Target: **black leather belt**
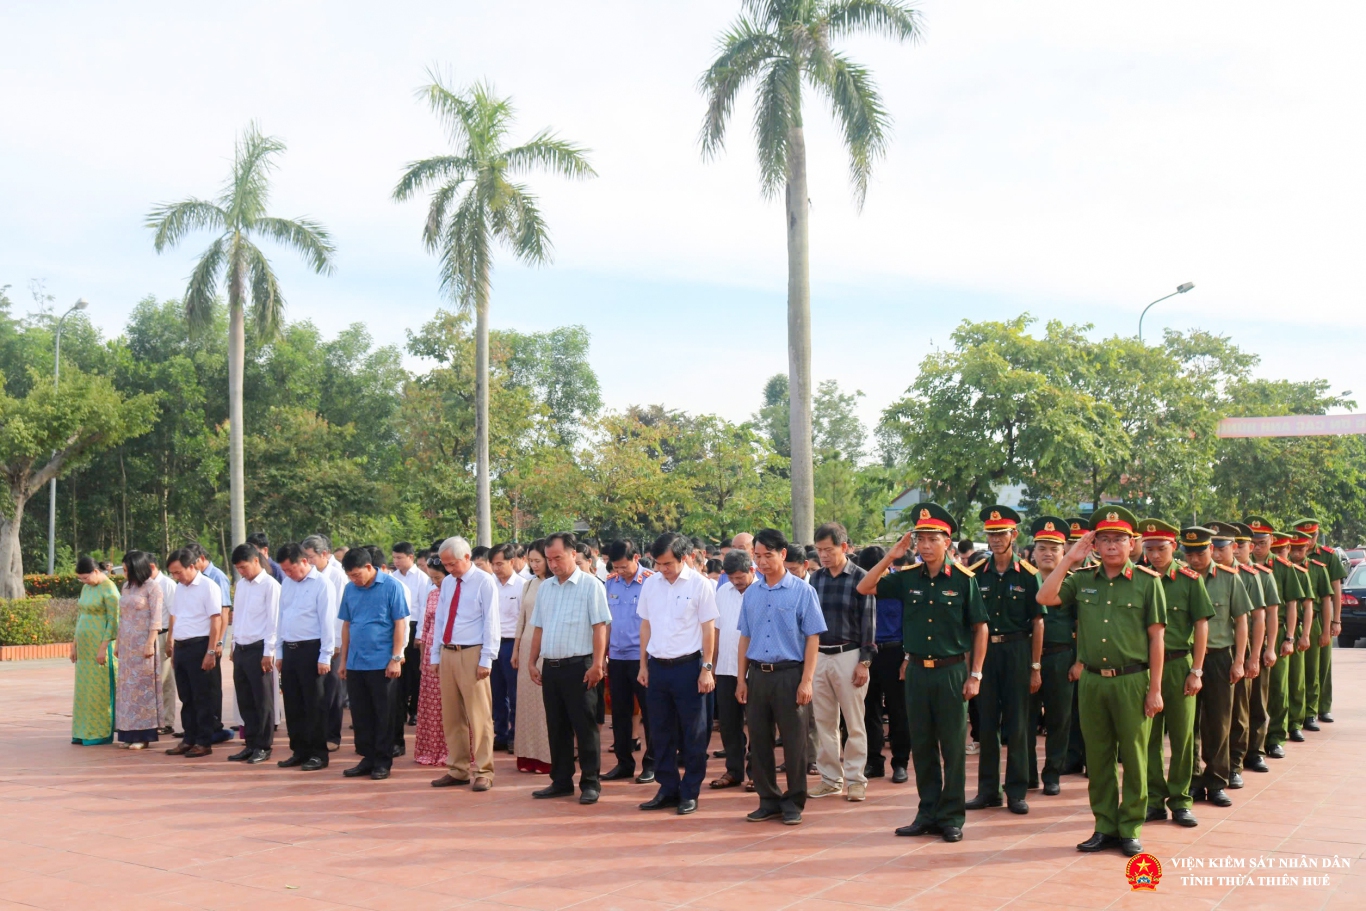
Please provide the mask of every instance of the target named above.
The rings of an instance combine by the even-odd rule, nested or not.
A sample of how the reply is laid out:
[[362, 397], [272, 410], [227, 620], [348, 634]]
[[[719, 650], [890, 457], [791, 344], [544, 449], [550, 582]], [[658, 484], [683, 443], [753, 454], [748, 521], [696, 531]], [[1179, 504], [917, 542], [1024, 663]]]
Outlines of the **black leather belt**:
[[578, 664], [580, 664], [591, 661], [592, 655], [584, 655], [555, 659], [543, 659], [543, 666], [547, 667], [556, 668]]
[[1054, 654], [1074, 650], [1074, 645], [1069, 643], [1060, 643], [1058, 644], [1044, 644], [1041, 655]]
[[1086, 670], [1090, 673], [1105, 677], [1115, 677], [1124, 676], [1144, 671], [1148, 669], [1149, 665], [1145, 662], [1120, 668], [1098, 668], [1090, 666], [1086, 666]]
[[203, 636], [200, 636], [174, 640], [175, 645], [180, 646], [185, 645], [196, 644], [200, 642], [207, 642], [209, 637], [207, 635]]
[[844, 643], [839, 645], [819, 646], [818, 649], [820, 653], [830, 655], [839, 654], [861, 648], [860, 644], [854, 643]]
[[888, 640], [874, 643], [877, 650], [896, 648], [902, 648], [902, 640]]
[[459, 651], [471, 649], [478, 649], [482, 648], [482, 644], [469, 644], [465, 645], [455, 644], [442, 644], [442, 649], [459, 652]]
[[648, 660], [656, 663], [662, 666], [675, 666], [690, 663], [701, 658], [701, 652], [700, 650], [684, 656], [672, 658], [661, 658], [649, 656]]
[[1169, 650], [1164, 653], [1166, 660], [1173, 660], [1185, 657], [1190, 654], [1190, 650], [1185, 649], [1183, 650]]
[[931, 657], [908, 655], [907, 658], [913, 664], [926, 668], [939, 668], [954, 665], [965, 661], [967, 655], [960, 655], [935, 658]]
[[751, 666], [756, 667], [763, 673], [773, 673], [773, 672], [802, 667], [804, 662], [798, 661], [781, 661], [769, 663], [751, 663]]
[[1009, 633], [990, 636], [990, 644], [998, 644], [1026, 639], [1032, 636], [1032, 632], [1013, 632]]
[[289, 649], [296, 649], [303, 646], [311, 646], [320, 647], [320, 639], [313, 639], [315, 640], [286, 641], [282, 644]]

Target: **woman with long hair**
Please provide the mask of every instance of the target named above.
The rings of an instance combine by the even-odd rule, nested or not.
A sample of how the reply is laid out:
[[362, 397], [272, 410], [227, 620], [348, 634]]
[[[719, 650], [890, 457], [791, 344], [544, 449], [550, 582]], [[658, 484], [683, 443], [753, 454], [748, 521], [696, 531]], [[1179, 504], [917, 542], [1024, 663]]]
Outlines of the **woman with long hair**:
[[83, 587], [78, 603], [78, 618], [69, 658], [75, 666], [75, 688], [73, 702], [72, 743], [83, 745], [110, 744], [113, 734], [115, 682], [114, 674], [116, 660], [113, 649], [119, 626], [119, 591], [90, 556], [81, 556], [75, 569]]
[[152, 579], [150, 556], [143, 551], [133, 550], [125, 554], [123, 562], [126, 579], [119, 602], [118, 638], [114, 653], [118, 660], [114, 722], [119, 746], [132, 750], [141, 750], [158, 739], [160, 684], [156, 656], [158, 631], [163, 627], [163, 592]]
[[548, 573], [543, 540], [532, 541], [527, 550], [527, 563], [533, 574], [523, 591], [512, 658], [513, 666], [518, 670], [517, 687], [518, 714], [514, 748], [518, 771], [542, 774], [548, 774], [550, 770], [550, 752], [544, 702], [539, 686], [532, 681], [529, 672], [532, 631], [530, 623], [537, 591]]
[[432, 552], [423, 566], [433, 584], [428, 593], [424, 610], [423, 639], [416, 642], [421, 670], [414, 756], [416, 763], [431, 766], [446, 766], [447, 751], [442, 718], [441, 697], [438, 670], [437, 666], [430, 663], [429, 650], [430, 637], [434, 634], [435, 617], [441, 584], [447, 573], [437, 552]]

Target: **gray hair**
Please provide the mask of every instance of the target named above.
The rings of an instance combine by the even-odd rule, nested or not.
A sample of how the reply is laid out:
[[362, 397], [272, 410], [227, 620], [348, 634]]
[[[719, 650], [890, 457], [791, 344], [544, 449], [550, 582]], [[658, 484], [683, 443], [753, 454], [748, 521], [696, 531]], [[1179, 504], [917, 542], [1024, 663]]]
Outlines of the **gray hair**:
[[324, 534], [313, 534], [304, 538], [300, 543], [300, 547], [305, 550], [310, 551], [320, 556], [332, 553], [332, 548], [329, 540]]
[[471, 555], [471, 546], [467, 540], [459, 536], [453, 536], [446, 539], [441, 543], [438, 553], [442, 555], [449, 554], [457, 559], [462, 559]]
[[748, 554], [743, 550], [738, 548], [728, 552], [723, 559], [723, 570], [728, 576], [733, 573], [746, 573], [752, 569], [752, 562]]

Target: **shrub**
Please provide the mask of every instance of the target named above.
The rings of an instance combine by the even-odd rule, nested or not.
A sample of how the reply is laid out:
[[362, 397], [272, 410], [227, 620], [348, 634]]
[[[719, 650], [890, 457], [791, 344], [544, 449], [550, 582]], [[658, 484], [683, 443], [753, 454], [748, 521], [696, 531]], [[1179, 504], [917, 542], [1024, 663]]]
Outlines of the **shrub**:
[[49, 597], [41, 596], [0, 602], [0, 645], [39, 645], [53, 642], [47, 616]]
[[30, 574], [24, 576], [25, 590], [29, 596], [49, 596], [57, 598], [79, 598], [83, 587], [78, 577], [73, 573], [52, 575], [42, 574]]

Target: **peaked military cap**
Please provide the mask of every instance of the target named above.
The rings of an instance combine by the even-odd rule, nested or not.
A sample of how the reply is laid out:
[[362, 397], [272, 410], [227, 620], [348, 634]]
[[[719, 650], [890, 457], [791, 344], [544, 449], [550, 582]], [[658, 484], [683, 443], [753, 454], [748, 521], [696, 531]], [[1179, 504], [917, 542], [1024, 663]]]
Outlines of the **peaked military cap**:
[[918, 532], [937, 532], [945, 534], [951, 537], [957, 533], [958, 529], [957, 523], [943, 507], [933, 503], [920, 503], [911, 507], [914, 520], [914, 529]]
[[1170, 541], [1174, 543], [1177, 538], [1178, 530], [1176, 526], [1163, 520], [1152, 518], [1146, 518], [1139, 521], [1138, 531], [1144, 541]]
[[1253, 537], [1258, 537], [1275, 534], [1276, 531], [1272, 524], [1264, 517], [1257, 515], [1249, 515], [1243, 518], [1244, 523], [1248, 526]]
[[1083, 517], [1072, 517], [1067, 520], [1069, 531], [1069, 540], [1074, 541], [1079, 539], [1084, 536], [1089, 527], [1089, 523], [1087, 519]]
[[1207, 548], [1214, 534], [1212, 529], [1201, 526], [1190, 526], [1182, 529], [1180, 533], [1180, 541], [1184, 550], [1193, 550]]
[[1290, 544], [1295, 546], [1311, 544], [1319, 529], [1318, 520], [1313, 518], [1302, 518], [1292, 523], [1293, 533], [1290, 537]]
[[1235, 542], [1250, 542], [1252, 539], [1252, 530], [1246, 523], [1234, 522], [1230, 524], [1237, 528], [1237, 534], [1235, 537]]
[[1093, 513], [1090, 522], [1091, 530], [1096, 532], [1113, 531], [1121, 531], [1132, 536], [1138, 521], [1131, 511], [1124, 507], [1116, 505], [1102, 507]]
[[1049, 515], [1044, 515], [1036, 518], [1030, 526], [1030, 531], [1034, 541], [1042, 541], [1062, 543], [1067, 543], [1069, 532], [1069, 522], [1065, 519]]
[[1016, 529], [1021, 519], [1020, 514], [1012, 508], [1001, 505], [994, 505], [983, 508], [979, 514], [979, 519], [984, 522], [985, 532], [1001, 532]]

